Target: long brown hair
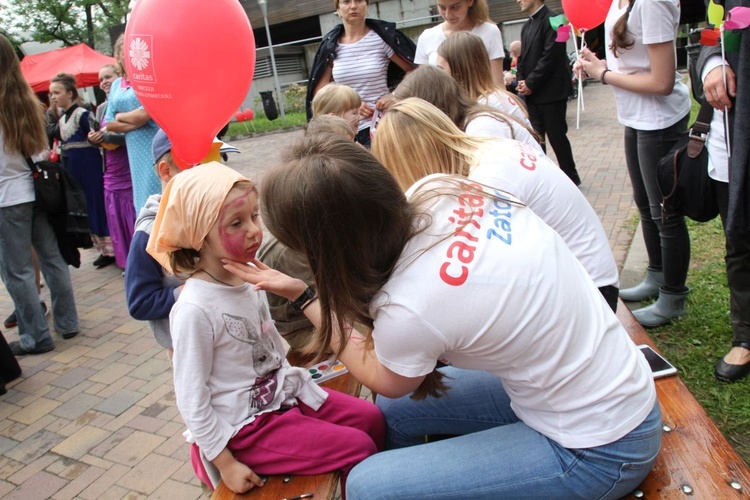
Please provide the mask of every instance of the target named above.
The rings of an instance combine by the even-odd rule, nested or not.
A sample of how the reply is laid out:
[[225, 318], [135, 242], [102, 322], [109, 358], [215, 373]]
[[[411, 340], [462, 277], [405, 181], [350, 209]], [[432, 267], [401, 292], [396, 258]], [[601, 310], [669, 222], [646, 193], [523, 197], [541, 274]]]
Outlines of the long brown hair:
[[[458, 82], [444, 71], [429, 65], [424, 65], [409, 73], [393, 92], [393, 96], [397, 102], [412, 97], [420, 98], [434, 105], [449, 117], [458, 128], [464, 131], [469, 122], [480, 115], [488, 115], [495, 119], [504, 123], [511, 130], [511, 138], [515, 138], [512, 125], [517, 124], [522, 126], [528, 130], [525, 124], [519, 122], [513, 117], [492, 106], [479, 104], [472, 100]], [[532, 129], [528, 132], [533, 134]]]
[[476, 25], [482, 22], [490, 22], [489, 13], [489, 9], [487, 0], [474, 0], [472, 6], [468, 9], [467, 16], [472, 22]]
[[123, 63], [125, 55], [124, 52], [124, 33], [121, 33], [116, 40], [113, 46], [113, 56], [116, 60], [119, 68], [119, 75], [126, 78], [127, 74], [126, 69]]
[[438, 48], [437, 53], [449, 63], [451, 75], [466, 92], [472, 100], [476, 101], [481, 97], [488, 99], [491, 94], [496, 93], [504, 94], [514, 99], [527, 115], [525, 103], [496, 83], [493, 76], [488, 52], [484, 43], [480, 37], [469, 32], [456, 32], [445, 39]]
[[635, 0], [629, 0], [629, 4], [625, 14], [617, 20], [612, 29], [611, 34], [611, 42], [609, 47], [615, 58], [619, 57], [619, 53], [622, 51], [631, 49], [635, 42], [632, 35], [628, 29], [628, 23], [629, 17], [634, 5]]
[[31, 88], [24, 78], [20, 68], [20, 62], [9, 40], [4, 36], [0, 34], [0, 106], [2, 110], [0, 114], [0, 128], [3, 134], [5, 151], [10, 154], [19, 154], [29, 157], [42, 151], [47, 147], [47, 139], [43, 104], [39, 101]]
[[[390, 173], [367, 151], [345, 138], [333, 135], [317, 134], [303, 139], [291, 147], [280, 163], [265, 174], [261, 187], [261, 207], [265, 224], [271, 233], [284, 245], [305, 255], [315, 278], [321, 309], [321, 327], [311, 347], [319, 354], [326, 351], [334, 335], [338, 335], [341, 349], [347, 344], [351, 330], [348, 325], [359, 323], [365, 326], [365, 347], [370, 351], [373, 347], [371, 332], [374, 323], [370, 311], [370, 302], [390, 278], [406, 244], [415, 233], [413, 222], [416, 215], [414, 207], [407, 202], [403, 191]], [[446, 390], [440, 373], [435, 371], [426, 378], [413, 396], [438, 395]]]

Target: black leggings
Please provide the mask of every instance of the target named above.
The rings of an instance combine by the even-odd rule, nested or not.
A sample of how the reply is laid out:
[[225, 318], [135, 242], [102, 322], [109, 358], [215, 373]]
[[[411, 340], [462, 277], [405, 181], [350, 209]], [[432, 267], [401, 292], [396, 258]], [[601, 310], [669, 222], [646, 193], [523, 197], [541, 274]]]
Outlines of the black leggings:
[[664, 275], [664, 290], [671, 292], [682, 292], [686, 290], [685, 284], [690, 258], [690, 240], [684, 216], [668, 212], [666, 221], [662, 224], [661, 215], [661, 207], [662, 197], [657, 184], [656, 175], [657, 164], [671, 149], [686, 129], [689, 115], [671, 126], [660, 130], [647, 131], [637, 130], [629, 127], [625, 127], [625, 152], [628, 171], [633, 189], [634, 200], [638, 208], [649, 262], [648, 269], [654, 271], [662, 271]]

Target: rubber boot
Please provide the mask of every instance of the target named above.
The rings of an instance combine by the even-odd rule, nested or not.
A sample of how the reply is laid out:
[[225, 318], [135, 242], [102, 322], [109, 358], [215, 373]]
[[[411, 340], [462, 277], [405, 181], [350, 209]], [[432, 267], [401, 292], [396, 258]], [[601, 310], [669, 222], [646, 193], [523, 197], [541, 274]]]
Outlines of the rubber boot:
[[689, 293], [689, 289], [682, 292], [668, 292], [660, 289], [658, 298], [656, 302], [648, 306], [632, 311], [635, 318], [643, 327], [652, 328], [662, 326], [668, 324], [674, 319], [684, 316], [685, 312], [685, 302]]
[[655, 271], [647, 270], [644, 280], [640, 283], [627, 289], [623, 289], [619, 291], [619, 296], [623, 301], [636, 302], [659, 296], [659, 289], [663, 283], [663, 273], [660, 271]]

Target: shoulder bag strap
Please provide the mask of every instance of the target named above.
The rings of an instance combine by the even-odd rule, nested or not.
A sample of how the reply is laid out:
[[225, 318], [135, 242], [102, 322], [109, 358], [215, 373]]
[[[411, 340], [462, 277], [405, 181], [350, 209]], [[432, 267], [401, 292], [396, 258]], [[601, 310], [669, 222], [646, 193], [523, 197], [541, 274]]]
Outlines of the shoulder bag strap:
[[712, 120], [714, 109], [706, 100], [701, 106], [695, 121], [690, 128], [689, 133], [690, 140], [687, 146], [687, 153], [689, 157], [694, 158], [700, 155], [705, 145], [710, 128], [710, 124]]

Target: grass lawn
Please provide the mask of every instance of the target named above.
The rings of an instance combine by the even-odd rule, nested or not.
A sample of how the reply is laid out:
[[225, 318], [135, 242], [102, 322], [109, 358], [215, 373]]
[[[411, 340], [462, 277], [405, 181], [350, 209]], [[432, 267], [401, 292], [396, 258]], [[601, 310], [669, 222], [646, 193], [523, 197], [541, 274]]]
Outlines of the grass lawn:
[[305, 112], [295, 112], [293, 113], [287, 112], [285, 121], [279, 116], [276, 120], [270, 121], [264, 116], [256, 116], [252, 121], [236, 122], [230, 123], [229, 129], [226, 135], [227, 139], [231, 137], [250, 136], [277, 130], [289, 130], [305, 124], [307, 120]]
[[731, 384], [717, 382], [712, 372], [717, 359], [727, 353], [731, 346], [732, 334], [729, 316], [729, 297], [724, 260], [724, 236], [720, 218], [702, 225], [688, 220], [692, 246], [691, 265], [688, 277], [688, 285], [691, 289], [685, 317], [669, 325], [648, 331], [660, 349], [677, 368], [683, 381], [745, 461], [750, 465], [750, 378]]

